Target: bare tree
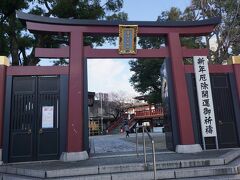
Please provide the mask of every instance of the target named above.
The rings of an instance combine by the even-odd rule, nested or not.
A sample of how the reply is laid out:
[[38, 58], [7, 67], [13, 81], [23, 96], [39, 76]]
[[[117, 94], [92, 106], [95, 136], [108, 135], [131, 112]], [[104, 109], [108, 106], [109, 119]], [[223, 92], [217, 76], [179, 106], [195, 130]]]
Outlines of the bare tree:
[[127, 95], [125, 92], [121, 91], [117, 92], [111, 92], [109, 95], [110, 100], [109, 103], [109, 115], [113, 116], [114, 120], [116, 120], [123, 115], [126, 111], [133, 103], [133, 99], [128, 96]]

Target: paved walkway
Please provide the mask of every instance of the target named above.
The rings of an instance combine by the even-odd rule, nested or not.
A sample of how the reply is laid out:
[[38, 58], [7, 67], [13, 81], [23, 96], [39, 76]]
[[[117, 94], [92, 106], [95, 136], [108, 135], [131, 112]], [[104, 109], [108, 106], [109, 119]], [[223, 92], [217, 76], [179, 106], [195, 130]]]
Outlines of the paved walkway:
[[100, 153], [117, 152], [122, 152], [135, 151], [136, 147], [135, 143], [129, 142], [125, 140], [124, 141], [125, 135], [123, 134], [119, 135], [112, 135], [94, 136], [90, 138], [90, 139], [92, 147], [91, 148], [91, 153]]
[[[98, 154], [105, 153], [103, 154], [109, 153], [128, 152], [132, 152], [136, 151], [136, 134], [133, 133], [129, 135], [131, 136], [127, 138], [126, 137], [124, 133], [123, 134], [107, 135], [94, 136], [90, 137], [91, 150], [91, 154]], [[165, 140], [164, 133], [151, 133], [151, 135], [155, 141], [157, 145], [161, 146], [161, 148], [156, 147], [156, 149], [166, 149], [165, 144]], [[142, 134], [140, 133], [138, 134], [139, 140], [139, 150], [140, 152], [143, 148], [142, 144]], [[147, 145], [147, 149], [149, 150], [151, 149], [149, 140], [146, 136]]]
[[[9, 164], [6, 166], [37, 170], [46, 170], [65, 169], [77, 167], [99, 166], [108, 165], [123, 164], [142, 163], [144, 162], [144, 158], [141, 154], [141, 156], [136, 156], [136, 154], [129, 154], [119, 157], [118, 156], [114, 157], [94, 157], [87, 160], [85, 160], [74, 162], [51, 161], [34, 162], [28, 163], [17, 163]], [[232, 150], [226, 149], [228, 150], [213, 150], [205, 151], [198, 153], [185, 154], [175, 153], [161, 153], [156, 155], [156, 161], [158, 162], [162, 162], [177, 161], [184, 160], [211, 159], [220, 158], [225, 154], [231, 151]], [[147, 162], [152, 162], [152, 155], [149, 154], [147, 157]], [[0, 167], [0, 169], [5, 166]]]

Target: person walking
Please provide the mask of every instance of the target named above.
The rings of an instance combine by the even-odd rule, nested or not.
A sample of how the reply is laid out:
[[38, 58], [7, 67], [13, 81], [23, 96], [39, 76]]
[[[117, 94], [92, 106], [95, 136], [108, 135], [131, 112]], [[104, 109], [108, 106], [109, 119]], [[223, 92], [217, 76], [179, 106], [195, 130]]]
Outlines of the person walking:
[[126, 134], [126, 138], [129, 137], [129, 125], [127, 124], [126, 123], [124, 127]]

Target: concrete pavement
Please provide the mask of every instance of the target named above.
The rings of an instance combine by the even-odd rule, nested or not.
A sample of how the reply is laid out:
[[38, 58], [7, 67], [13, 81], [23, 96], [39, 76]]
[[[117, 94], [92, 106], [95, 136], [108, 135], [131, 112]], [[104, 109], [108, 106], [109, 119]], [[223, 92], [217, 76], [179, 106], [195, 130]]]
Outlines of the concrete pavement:
[[[90, 138], [91, 149], [91, 153], [92, 155], [96, 154], [100, 154], [102, 153], [104, 154], [109, 153], [109, 154], [113, 153], [115, 154], [119, 152], [120, 153], [135, 152], [136, 150], [136, 134], [131, 132], [130, 137], [126, 138], [125, 134], [121, 132], [121, 134], [108, 135], [92, 136]], [[155, 142], [155, 148], [157, 151], [161, 151], [166, 150], [165, 137], [164, 133], [150, 133], [153, 138]], [[143, 148], [142, 133], [138, 133], [139, 145], [138, 149], [140, 150], [138, 151], [142, 151]], [[150, 141], [147, 136], [146, 138], [147, 150], [151, 150], [151, 145]]]

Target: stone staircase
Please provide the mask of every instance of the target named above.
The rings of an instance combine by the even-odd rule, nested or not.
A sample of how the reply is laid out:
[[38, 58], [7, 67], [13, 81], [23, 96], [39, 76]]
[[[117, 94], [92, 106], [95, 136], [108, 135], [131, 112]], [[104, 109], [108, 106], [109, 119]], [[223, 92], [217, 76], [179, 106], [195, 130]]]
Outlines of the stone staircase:
[[138, 120], [134, 117], [130, 119], [129, 122], [129, 127], [130, 129], [134, 128], [135, 124], [136, 126], [137, 121]]
[[120, 132], [120, 130], [123, 125], [124, 118], [123, 117], [119, 117], [117, 120], [110, 124], [111, 125], [107, 128], [108, 134], [119, 134]]
[[[5, 180], [14, 179], [18, 180], [29, 179], [54, 179], [64, 180], [62, 179], [71, 180], [110, 180], [148, 180], [153, 179], [153, 167], [151, 161], [151, 153], [148, 157], [148, 162], [146, 166], [144, 165], [142, 156], [137, 158], [136, 155], [129, 155], [117, 157], [93, 157], [89, 160], [78, 162], [66, 162], [56, 161], [44, 162], [28, 163], [12, 164], [0, 166], [1, 179]], [[159, 158], [172, 160], [157, 160], [157, 179], [199, 179], [240, 179], [240, 149], [234, 149], [232, 150], [227, 150], [220, 152], [216, 151], [216, 153], [211, 151], [202, 153], [189, 155], [172, 153], [158, 154]]]
[[[108, 130], [108, 134], [117, 134], [121, 133], [121, 128], [124, 127], [124, 118], [125, 119], [127, 118], [120, 117], [119, 119], [111, 124], [110, 125], [107, 129]], [[129, 121], [128, 120], [129, 129], [132, 129], [135, 124], [137, 123], [137, 120], [133, 115]], [[124, 132], [124, 128], [122, 129]]]

